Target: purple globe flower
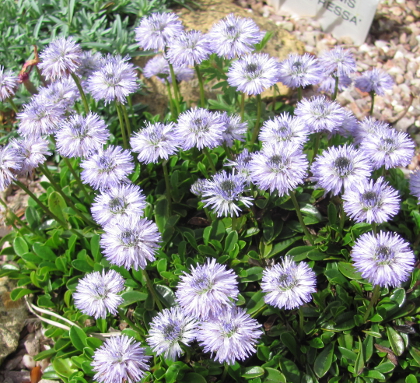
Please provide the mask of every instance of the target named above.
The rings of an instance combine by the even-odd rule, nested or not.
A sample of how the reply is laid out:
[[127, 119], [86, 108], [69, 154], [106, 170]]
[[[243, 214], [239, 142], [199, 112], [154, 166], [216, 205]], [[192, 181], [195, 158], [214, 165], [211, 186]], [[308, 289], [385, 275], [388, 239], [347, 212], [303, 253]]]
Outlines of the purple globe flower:
[[155, 353], [159, 355], [163, 354], [165, 358], [175, 361], [183, 352], [181, 348], [180, 344], [189, 345], [195, 338], [197, 330], [197, 321], [192, 317], [187, 315], [178, 307], [173, 307], [170, 309], [165, 309], [154, 317], [150, 325], [149, 335], [147, 339], [147, 342]]
[[295, 263], [291, 257], [286, 257], [282, 259], [281, 263], [277, 264], [272, 267], [264, 269], [261, 286], [262, 291], [267, 293], [264, 298], [266, 303], [277, 308], [290, 310], [299, 307], [313, 299], [311, 294], [316, 292], [316, 275], [305, 262]]
[[380, 231], [377, 235], [370, 233], [366, 233], [359, 237], [352, 250], [351, 254], [356, 270], [362, 273], [362, 277], [368, 280], [371, 284], [383, 287], [395, 287], [399, 286], [408, 279], [414, 267], [415, 260], [415, 256], [408, 243], [401, 238], [398, 234], [394, 233]]
[[253, 198], [241, 195], [248, 190], [246, 179], [240, 174], [229, 174], [223, 171], [214, 175], [211, 181], [207, 182], [202, 192], [202, 201], [206, 205], [203, 207], [211, 206], [217, 214], [218, 217], [235, 216], [239, 216], [241, 209], [238, 205], [239, 202], [248, 207], [252, 206]]
[[327, 73], [336, 76], [347, 76], [356, 71], [357, 67], [356, 62], [353, 56], [349, 51], [344, 49], [340, 47], [335, 48], [326, 52], [321, 56], [319, 60], [321, 65]]
[[419, 201], [418, 202], [420, 205], [420, 170], [415, 171], [410, 174], [409, 182], [409, 186], [410, 192], [413, 196], [417, 197]]
[[245, 149], [234, 159], [236, 160], [228, 160], [226, 164], [226, 166], [231, 166], [238, 173], [243, 175], [248, 183], [252, 182], [251, 181], [251, 178], [249, 165], [251, 160], [252, 160], [252, 155], [247, 151], [249, 150]]
[[101, 68], [106, 62], [103, 56], [99, 52], [87, 51], [83, 51], [80, 65], [76, 73], [81, 77], [85, 79], [89, 77], [95, 72], [101, 69]]
[[212, 51], [219, 56], [231, 59], [235, 57], [239, 57], [252, 52], [256, 43], [257, 45], [262, 39], [264, 35], [260, 30], [256, 23], [251, 18], [242, 18], [234, 15], [234, 14], [230, 14], [213, 26], [208, 35], [208, 38]]
[[336, 126], [333, 132], [333, 134], [337, 134], [346, 137], [351, 137], [355, 135], [357, 133], [355, 133], [359, 128], [359, 122], [352, 112], [348, 109], [344, 109], [344, 118], [341, 124]]
[[225, 112], [222, 113], [222, 118], [225, 124], [225, 129], [223, 133], [223, 142], [226, 146], [231, 147], [234, 145], [234, 141], [236, 140], [240, 141], [244, 141], [244, 137], [248, 129], [248, 125], [247, 122], [241, 122], [240, 116], [236, 114], [232, 115], [229, 115]]
[[140, 47], [146, 50], [164, 50], [173, 37], [177, 36], [182, 33], [184, 29], [181, 22], [176, 14], [172, 13], [154, 13], [149, 16], [142, 18], [139, 26], [135, 30], [135, 38]]
[[247, 313], [244, 309], [235, 307], [236, 308], [226, 309], [216, 317], [210, 320], [202, 322], [197, 335], [197, 339], [200, 345], [204, 348], [204, 352], [210, 352], [216, 361], [232, 365], [239, 360], [244, 360], [256, 352], [256, 343], [263, 333], [261, 330], [261, 325]]
[[249, 164], [249, 166], [252, 182], [261, 190], [270, 190], [270, 193], [277, 191], [279, 197], [288, 193], [302, 183], [307, 175], [308, 161], [300, 146], [295, 144], [284, 141], [276, 144], [266, 144], [261, 151], [254, 154]]
[[0, 66], [0, 101], [2, 102], [8, 99], [9, 98], [14, 96], [19, 84], [19, 80], [17, 76], [11, 71], [5, 71], [3, 66]]
[[123, 382], [130, 383], [138, 383], [144, 376], [146, 371], [149, 369], [148, 362], [151, 357], [144, 354], [145, 348], [141, 347], [141, 344], [134, 339], [125, 335], [110, 337], [107, 341], [95, 351], [91, 365], [96, 373], [93, 379], [100, 383], [119, 383]]
[[[148, 61], [145, 66], [143, 70], [143, 74], [146, 78], [150, 78], [155, 76], [163, 83], [167, 82], [172, 83], [172, 79], [170, 75], [170, 71], [168, 61], [161, 55], [157, 55]], [[174, 66], [174, 72], [178, 82], [185, 81], [190, 81], [194, 76], [194, 69], [186, 67], [182, 67]]]
[[207, 259], [207, 263], [203, 265], [199, 265], [195, 268], [191, 266], [191, 274], [184, 273], [177, 287], [176, 298], [178, 302], [186, 314], [202, 320], [210, 319], [212, 320], [216, 318], [226, 310], [232, 308], [239, 293], [236, 276], [233, 270], [227, 270], [226, 266], [216, 263], [216, 259]]
[[60, 80], [52, 83], [46, 87], [40, 88], [38, 95], [34, 96], [33, 100], [41, 104], [43, 103], [55, 105], [67, 112], [72, 108], [75, 102], [80, 96], [79, 92], [75, 83], [72, 78], [63, 78]]
[[304, 55], [290, 54], [288, 58], [280, 63], [279, 75], [279, 79], [282, 83], [291, 88], [305, 87], [309, 85], [313, 85], [319, 83], [323, 74], [323, 70], [319, 64], [317, 59], [306, 53]]
[[199, 179], [193, 183], [190, 189], [191, 193], [201, 198], [202, 196], [202, 194], [208, 181], [205, 179]]
[[230, 86], [235, 87], [240, 91], [249, 95], [256, 95], [261, 93], [275, 84], [278, 80], [279, 63], [272, 57], [267, 54], [261, 53], [254, 54], [249, 54], [232, 63], [227, 75], [228, 79], [227, 80]]
[[311, 171], [313, 175], [312, 180], [316, 182], [316, 186], [325, 189], [326, 192], [331, 192], [333, 196], [338, 194], [352, 185], [360, 182], [369, 177], [372, 170], [369, 159], [364, 152], [357, 150], [351, 144], [338, 147], [332, 147], [326, 150], [320, 155], [317, 156], [311, 167]]
[[359, 122], [357, 128], [353, 132], [355, 144], [360, 144], [364, 141], [366, 136], [381, 136], [382, 134], [386, 134], [387, 131], [391, 129], [391, 126], [387, 123], [383, 121], [378, 121], [371, 117], [366, 117], [361, 121]]
[[62, 77], [66, 77], [71, 73], [75, 73], [81, 64], [82, 58], [82, 51], [79, 45], [74, 40], [72, 37], [67, 38], [61, 37], [52, 41], [40, 55], [41, 62], [38, 65], [43, 75], [48, 80], [55, 80]]
[[398, 192], [380, 177], [379, 177], [376, 182], [372, 180], [368, 181], [367, 179], [362, 180], [357, 183], [351, 185], [346, 190], [342, 197], [344, 210], [348, 216], [357, 222], [365, 222], [370, 223], [374, 222], [379, 224], [390, 220], [397, 214], [400, 208], [400, 198]]
[[22, 168], [24, 158], [21, 153], [10, 144], [5, 146], [0, 146], [0, 191], [4, 191], [12, 182], [16, 178], [16, 174], [18, 174]]
[[[335, 88], [336, 82], [335, 78], [330, 75], [328, 76], [323, 78], [319, 84], [319, 88], [318, 89], [319, 91], [323, 91], [327, 93], [332, 94], [335, 92]], [[339, 81], [338, 82], [338, 89], [340, 92], [344, 90], [350, 86], [352, 82], [351, 78], [345, 75], [341, 75], [339, 76], [338, 77]]]
[[375, 94], [383, 96], [387, 90], [391, 90], [394, 84], [394, 81], [391, 76], [387, 73], [381, 70], [375, 68], [365, 72], [359, 77], [355, 81], [355, 87], [359, 89], [363, 92], [374, 92]]
[[113, 315], [117, 313], [119, 305], [123, 303], [123, 298], [119, 295], [124, 288], [124, 278], [117, 272], [113, 270], [106, 272], [103, 269], [102, 273], [98, 272], [88, 273], [83, 279], [79, 280], [76, 291], [73, 295], [75, 307], [84, 313], [97, 319], [100, 318], [106, 318], [108, 312]]

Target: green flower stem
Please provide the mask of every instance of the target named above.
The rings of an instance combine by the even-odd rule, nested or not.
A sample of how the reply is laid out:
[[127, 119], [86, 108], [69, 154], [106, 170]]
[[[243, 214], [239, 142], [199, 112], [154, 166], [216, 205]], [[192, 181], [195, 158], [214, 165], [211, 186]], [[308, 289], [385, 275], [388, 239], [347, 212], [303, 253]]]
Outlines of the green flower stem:
[[162, 162], [162, 166], [164, 175], [166, 190], [166, 195], [168, 210], [168, 216], [170, 217], [172, 214], [172, 205], [171, 188], [168, 171], [167, 166], [167, 164], [168, 160], [165, 160]]
[[372, 309], [376, 304], [381, 293], [381, 290], [379, 285], [375, 285], [373, 290], [371, 299], [369, 305], [366, 310], [364, 317], [364, 322], [366, 322]]
[[205, 146], [203, 149], [203, 152], [208, 160], [209, 164], [209, 165], [211, 169], [214, 174], [216, 173], [216, 169], [212, 159], [208, 150]]
[[201, 105], [202, 108], [204, 108], [206, 103], [205, 100], [204, 85], [202, 75], [200, 69], [198, 65], [195, 65], [195, 71], [196, 71], [199, 83]]
[[306, 226], [304, 222], [296, 196], [294, 191], [291, 191], [290, 194], [294, 207], [296, 211], [297, 216], [301, 226], [307, 238], [313, 247], [314, 243], [314, 240], [311, 234]]
[[302, 88], [300, 85], [297, 89], [298, 101], [301, 101], [303, 96], [302, 93]]
[[264, 304], [263, 306], [250, 316], [253, 318], [255, 318], [256, 317], [268, 307], [267, 304]]
[[76, 182], [82, 191], [88, 201], [90, 201], [89, 193], [88, 192], [81, 180], [79, 176], [73, 167], [70, 160], [66, 157], [62, 157], [74, 178]]
[[242, 93], [241, 96], [240, 110], [240, 114], [241, 122], [244, 122], [244, 117], [245, 101], [245, 93]]
[[122, 133], [123, 145], [124, 149], [128, 149], [128, 145], [125, 127], [124, 124], [123, 114], [119, 104], [119, 102], [116, 103], [116, 108], [119, 120], [121, 133]]
[[299, 322], [299, 328], [300, 336], [302, 339], [305, 335], [304, 326], [304, 318], [302, 306], [300, 306], [298, 310]]
[[129, 118], [126, 106], [124, 104], [120, 103], [120, 107], [123, 113], [125, 124], [126, 129], [128, 138], [129, 139], [131, 135], [131, 127]]
[[275, 112], [276, 96], [276, 83], [273, 87], [273, 99], [272, 110], [273, 114]]
[[168, 93], [169, 102], [170, 106], [171, 116], [174, 116], [175, 114], [175, 110], [174, 103], [172, 95], [171, 86], [170, 88], [170, 83], [166, 80], [167, 91]]
[[315, 134], [315, 139], [313, 148], [313, 152], [312, 157], [310, 162], [312, 165], [312, 163], [317, 155], [318, 153], [320, 141], [321, 135], [321, 133], [319, 132]]
[[224, 363], [224, 368], [221, 378], [221, 383], [223, 383], [225, 381], [228, 371], [229, 366], [228, 365], [227, 363]]
[[333, 76], [333, 77], [335, 80], [334, 95], [333, 93], [332, 99], [333, 101], [336, 100], [338, 93], [339, 79], [338, 74], [337, 76]]
[[146, 284], [156, 303], [160, 311], [161, 309], [161, 312], [164, 308], [150, 279], [146, 270], [144, 269], [142, 272], [146, 282]]
[[256, 94], [257, 102], [257, 116], [256, 121], [253, 132], [252, 137], [250, 144], [251, 149], [252, 147], [256, 141], [259, 133], [260, 127], [260, 123], [262, 111], [262, 103], [261, 96], [259, 93], [257, 96]]
[[90, 111], [89, 104], [88, 104], [86, 96], [81, 85], [80, 80], [76, 74], [72, 72], [71, 75], [71, 76], [76, 84], [77, 87], [81, 96], [82, 102], [84, 106], [85, 112], [87, 115]]
[[168, 62], [172, 81], [173, 89], [174, 89], [175, 105], [177, 113], [175, 117], [176, 120], [181, 112], [180, 107], [180, 93], [176, 77], [172, 64]]
[[11, 97], [10, 97], [7, 99], [15, 113], [18, 113], [18, 109], [16, 105]]
[[232, 160], [233, 160], [233, 156], [232, 152], [228, 146], [227, 147], [226, 143], [223, 143], [223, 147], [225, 151], [225, 153], [227, 157], [228, 158]]
[[378, 231], [377, 223], [376, 222], [372, 222], [371, 224], [372, 228], [372, 230], [375, 235], [375, 237]]
[[134, 324], [133, 320], [132, 322], [125, 314], [124, 311], [125, 310], [120, 308], [118, 311], [119, 315], [121, 318], [122, 319], [129, 324], [132, 329], [135, 330], [143, 342], [144, 342], [144, 330], [143, 330]]
[[375, 96], [375, 92], [371, 91], [373, 92], [370, 92], [371, 100], [371, 106], [370, 113], [371, 117], [373, 115], [374, 107]]
[[344, 227], [346, 217], [346, 213], [345, 213], [343, 205], [343, 201], [341, 199], [340, 206], [340, 231], [341, 235], [342, 235]]

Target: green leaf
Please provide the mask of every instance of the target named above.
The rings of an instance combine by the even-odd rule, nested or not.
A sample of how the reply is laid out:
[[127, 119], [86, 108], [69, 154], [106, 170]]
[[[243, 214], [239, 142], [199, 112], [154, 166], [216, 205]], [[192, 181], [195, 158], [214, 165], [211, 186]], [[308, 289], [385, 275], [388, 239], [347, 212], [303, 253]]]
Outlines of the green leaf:
[[365, 363], [363, 349], [363, 345], [361, 341], [360, 337], [358, 337], [359, 344], [359, 348], [357, 356], [354, 367], [355, 373], [356, 375], [360, 375], [363, 371], [365, 367]]
[[53, 360], [52, 364], [56, 373], [63, 377], [68, 378], [75, 372], [78, 370], [74, 369], [73, 365], [70, 359], [63, 359], [57, 358]]
[[298, 349], [297, 345], [296, 340], [292, 334], [288, 332], [285, 332], [281, 334], [280, 339], [293, 355], [296, 357], [298, 356]]
[[379, 365], [373, 368], [376, 370], [382, 373], [386, 373], [390, 372], [394, 370], [396, 366], [391, 362], [390, 361], [386, 361], [386, 362]]
[[342, 355], [344, 357], [349, 360], [354, 361], [356, 361], [357, 357], [357, 354], [350, 350], [344, 347], [338, 346], [338, 349]]
[[86, 333], [83, 330], [76, 326], [72, 326], [69, 333], [70, 338], [72, 342], [72, 343], [77, 350], [82, 351], [87, 345], [86, 339], [87, 337]]
[[124, 307], [140, 301], [144, 301], [147, 299], [148, 295], [149, 294], [137, 291], [129, 291], [122, 294], [122, 297], [125, 301], [119, 306]]
[[97, 338], [93, 337], [88, 337], [86, 340], [87, 346], [95, 350], [103, 344], [103, 341]]
[[353, 264], [344, 262], [338, 262], [338, 268], [341, 273], [346, 277], [350, 279], [362, 279], [361, 273], [357, 272], [354, 267]]
[[327, 373], [331, 366], [334, 353], [334, 345], [331, 343], [325, 347], [326, 348], [321, 351], [316, 358], [314, 365], [314, 371], [316, 375], [320, 378], [324, 376]]
[[43, 259], [48, 261], [55, 262], [57, 255], [52, 251], [50, 247], [44, 245], [38, 242], [37, 242], [32, 245], [33, 250], [37, 255]]
[[72, 266], [76, 269], [85, 273], [89, 273], [93, 271], [94, 270], [93, 267], [88, 264], [87, 261], [79, 259], [78, 259], [71, 261]]
[[246, 309], [248, 314], [251, 315], [255, 313], [261, 308], [264, 306], [264, 293], [260, 290], [256, 292], [244, 292], [242, 295], [246, 297], [247, 299]]
[[47, 350], [46, 350], [39, 353], [35, 356], [34, 355], [34, 360], [37, 361], [39, 361], [50, 357], [57, 352], [56, 351], [54, 348], [52, 348]]
[[193, 372], [186, 374], [183, 379], [183, 383], [207, 383], [207, 380], [200, 374]]
[[266, 258], [270, 258], [281, 252], [286, 249], [294, 243], [298, 241], [302, 238], [301, 236], [297, 236], [283, 241], [281, 242], [276, 243], [273, 247], [271, 251]]
[[13, 248], [15, 252], [18, 256], [21, 256], [29, 251], [28, 245], [27, 244], [25, 240], [21, 237], [16, 237], [13, 242]]
[[418, 383], [418, 381], [415, 375], [411, 374], [407, 376], [405, 380], [405, 383]]
[[287, 383], [286, 377], [279, 371], [276, 369], [268, 367], [265, 367], [266, 375], [263, 380], [264, 383], [272, 383], [270, 382], [279, 383]]
[[390, 297], [391, 300], [397, 303], [398, 303], [399, 307], [401, 307], [405, 302], [406, 297], [405, 290], [402, 288], [399, 288], [395, 289]]
[[264, 375], [265, 372], [263, 368], [258, 366], [255, 366], [251, 367], [246, 367], [243, 371], [241, 375], [243, 377], [247, 379], [250, 379], [258, 377]]
[[362, 376], [374, 379], [386, 381], [386, 377], [380, 372], [376, 370], [369, 370], [368, 372], [362, 375]]
[[16, 301], [22, 297], [26, 295], [34, 293], [35, 291], [25, 288], [17, 288], [11, 291], [10, 296], [11, 300]]
[[238, 241], [238, 233], [235, 231], [231, 231], [228, 235], [225, 240], [225, 244], [224, 251], [225, 253], [229, 253], [233, 248], [234, 246]]
[[420, 350], [417, 349], [417, 348], [410, 346], [409, 349], [409, 351], [411, 355], [417, 363], [418, 364], [420, 365]]
[[173, 291], [168, 287], [163, 285], [154, 285], [154, 286], [159, 297], [166, 307], [171, 307], [175, 306], [176, 302], [175, 299], [175, 295]]
[[297, 367], [295, 363], [288, 359], [282, 358], [279, 363], [280, 365], [281, 372], [283, 373], [286, 378], [287, 383], [301, 383], [301, 374], [299, 368]]
[[48, 207], [53, 214], [63, 221], [66, 222], [66, 218], [67, 218], [63, 210], [67, 208], [67, 207], [66, 203], [63, 198], [58, 192], [54, 191], [49, 195], [48, 200]]
[[38, 213], [34, 207], [29, 206], [26, 208], [25, 215], [26, 219], [30, 226], [30, 227], [34, 229], [38, 227], [41, 223], [41, 219]]
[[325, 346], [321, 338], [315, 338], [313, 339], [312, 339], [308, 342], [309, 346], [313, 347], [314, 348], [324, 348]]
[[100, 250], [100, 235], [96, 234], [94, 235], [93, 235], [90, 241], [91, 247], [91, 251], [94, 261], [99, 263], [102, 257]]
[[402, 355], [403, 351], [404, 353], [405, 346], [403, 338], [391, 327], [389, 326], [388, 325], [386, 329], [387, 333], [388, 339], [391, 345], [391, 347], [394, 353], [398, 356]]

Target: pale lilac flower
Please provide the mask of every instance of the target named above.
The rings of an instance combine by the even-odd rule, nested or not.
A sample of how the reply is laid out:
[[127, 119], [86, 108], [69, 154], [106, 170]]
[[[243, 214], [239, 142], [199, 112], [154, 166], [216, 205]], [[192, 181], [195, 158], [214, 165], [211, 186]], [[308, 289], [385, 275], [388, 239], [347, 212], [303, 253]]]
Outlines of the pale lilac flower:
[[0, 102], [2, 102], [8, 99], [9, 98], [14, 96], [19, 84], [19, 80], [17, 76], [11, 71], [10, 70], [6, 71], [5, 71], [3, 66], [0, 66]]
[[228, 79], [227, 80], [230, 86], [235, 87], [240, 91], [248, 95], [255, 95], [260, 94], [265, 90], [269, 88], [278, 81], [278, 77], [279, 63], [272, 57], [264, 53], [256, 53], [254, 54], [249, 54], [233, 62], [227, 74]]
[[173, 13], [154, 13], [149, 16], [142, 18], [139, 26], [135, 30], [135, 38], [140, 47], [146, 50], [164, 50], [173, 37], [177, 36], [183, 32], [184, 28], [177, 15]]
[[366, 71], [359, 77], [355, 80], [355, 87], [359, 89], [363, 92], [374, 92], [375, 94], [383, 96], [387, 90], [391, 90], [394, 84], [394, 81], [391, 76], [387, 73], [381, 70], [375, 68], [369, 71]]
[[301, 119], [306, 125], [308, 129], [311, 133], [325, 131], [332, 133], [334, 132], [337, 126], [342, 124], [346, 116], [344, 110], [337, 102], [328, 100], [323, 96], [317, 96], [310, 99], [311, 100], [305, 99], [299, 102], [295, 110], [295, 115], [301, 118]]
[[199, 179], [193, 183], [190, 189], [191, 193], [201, 198], [203, 192], [206, 185], [208, 181], [205, 179]]
[[359, 122], [352, 112], [348, 109], [344, 109], [344, 118], [341, 124], [337, 125], [332, 133], [333, 134], [338, 134], [345, 137], [351, 137], [355, 135], [357, 133], [355, 133], [359, 128]]
[[[146, 78], [150, 78], [155, 76], [163, 83], [167, 82], [172, 83], [172, 79], [170, 75], [170, 71], [168, 61], [161, 55], [157, 55], [148, 61], [145, 66], [143, 70], [143, 74]], [[185, 81], [190, 81], [194, 76], [194, 69], [186, 67], [182, 67], [174, 66], [174, 72], [178, 82]]]
[[145, 128], [142, 129], [133, 136], [130, 140], [130, 142], [133, 152], [138, 153], [138, 161], [145, 164], [152, 163], [156, 163], [162, 159], [167, 160], [169, 157], [177, 152], [180, 145], [180, 141], [175, 131], [175, 127], [174, 123], [163, 124], [158, 122], [153, 124], [148, 122]]
[[364, 141], [366, 137], [371, 136], [380, 136], [390, 130], [391, 126], [387, 123], [383, 121], [378, 121], [371, 117], [366, 117], [361, 121], [359, 122], [357, 128], [353, 132], [354, 140], [355, 144], [360, 144]]
[[75, 293], [73, 293], [74, 303], [77, 308], [84, 313], [97, 319], [100, 318], [106, 318], [108, 312], [114, 316], [118, 311], [118, 306], [122, 304], [124, 300], [120, 295], [121, 292], [124, 288], [124, 278], [117, 272], [113, 270], [106, 272], [102, 269], [102, 273], [98, 272], [94, 272], [87, 274], [84, 278], [79, 280]]
[[192, 317], [185, 314], [180, 307], [173, 307], [169, 309], [165, 309], [154, 317], [150, 325], [149, 335], [147, 338], [147, 342], [150, 346], [152, 350], [157, 355], [163, 354], [164, 358], [175, 361], [183, 352], [181, 348], [180, 343], [188, 346], [195, 338], [195, 335], [197, 331], [197, 321]]
[[4, 191], [12, 182], [16, 177], [15, 175], [19, 173], [22, 167], [24, 159], [22, 155], [10, 144], [5, 146], [0, 146], [0, 191]]
[[41, 62], [38, 65], [43, 75], [48, 80], [55, 80], [62, 77], [66, 77], [71, 73], [75, 73], [81, 64], [82, 58], [82, 51], [79, 45], [74, 40], [72, 37], [67, 38], [61, 37], [52, 41], [40, 55]]
[[354, 148], [352, 144], [338, 147], [331, 147], [323, 152], [322, 155], [317, 156], [311, 167], [311, 171], [313, 175], [312, 180], [316, 182], [316, 187], [323, 188], [327, 192], [331, 192], [334, 196], [347, 189], [349, 186], [362, 181], [370, 176], [372, 169], [369, 159], [365, 153]]
[[271, 120], [265, 121], [262, 127], [259, 136], [259, 140], [264, 144], [271, 144], [285, 141], [301, 145], [302, 145], [308, 140], [309, 131], [306, 125], [302, 119], [294, 117], [287, 113], [283, 113], [278, 116], [276, 116]]
[[415, 149], [414, 143], [407, 133], [397, 131], [394, 129], [388, 129], [376, 135], [369, 135], [365, 137], [360, 146], [360, 150], [370, 159], [374, 169], [378, 169], [383, 166], [387, 169], [397, 167], [404, 167], [410, 164], [414, 155]]
[[209, 57], [212, 52], [211, 52], [207, 38], [200, 31], [192, 30], [174, 37], [168, 44], [167, 59], [175, 66], [193, 66], [198, 65]]
[[382, 287], [395, 287], [399, 286], [408, 279], [414, 267], [415, 261], [415, 256], [408, 243], [401, 238], [398, 234], [394, 233], [380, 231], [376, 236], [374, 233], [366, 233], [359, 237], [354, 246], [351, 253], [355, 269], [361, 273], [363, 278], [367, 279], [372, 285], [378, 285]]
[[19, 154], [19, 156], [22, 156], [22, 166], [19, 171], [19, 175], [28, 176], [33, 170], [46, 161], [46, 157], [52, 154], [48, 148], [49, 142], [45, 138], [39, 137], [30, 137], [26, 138], [12, 139], [9, 143], [10, 147], [14, 148]]
[[236, 160], [228, 160], [227, 159], [226, 166], [230, 166], [234, 168], [237, 173], [243, 175], [249, 184], [251, 182], [251, 178], [250, 173], [249, 164], [252, 159], [252, 155], [249, 153], [247, 149], [245, 149], [234, 159]]
[[249, 164], [250, 173], [252, 182], [261, 190], [269, 190], [271, 194], [277, 191], [279, 197], [283, 196], [296, 188], [300, 184], [304, 182], [304, 179], [307, 175], [308, 161], [300, 146], [296, 144], [283, 141], [275, 144], [265, 144], [261, 151], [254, 154]]
[[199, 265], [195, 268], [191, 266], [191, 274], [184, 273], [184, 275], [180, 276], [181, 281], [178, 283], [176, 295], [176, 299], [186, 314], [202, 320], [218, 318], [217, 317], [225, 311], [233, 307], [239, 293], [237, 277], [233, 270], [227, 270], [226, 266], [216, 263], [216, 259], [207, 259], [207, 263], [203, 265]]
[[420, 170], [416, 170], [418, 171], [413, 172], [410, 174], [409, 183], [410, 194], [418, 198], [418, 204], [420, 204]]
[[153, 262], [161, 240], [161, 236], [155, 223], [147, 219], [142, 219], [137, 216], [131, 216], [121, 220], [114, 220], [104, 227], [104, 234], [102, 234], [100, 242], [105, 258], [111, 263], [128, 269], [133, 268], [134, 270], [145, 269], [147, 265], [147, 261]]
[[239, 57], [252, 52], [255, 48], [253, 47], [260, 42], [264, 35], [260, 30], [256, 23], [251, 18], [243, 18], [236, 16], [232, 13], [227, 16], [214, 25], [208, 34], [208, 39], [213, 52], [219, 56], [231, 59], [235, 57]]
[[320, 64], [324, 69], [327, 74], [331, 74], [334, 76], [347, 76], [356, 71], [357, 67], [356, 62], [351, 52], [340, 47], [335, 48], [326, 52], [321, 56], [319, 60]]
[[239, 202], [248, 207], [252, 206], [253, 198], [244, 196], [242, 194], [248, 191], [247, 182], [244, 176], [240, 174], [229, 174], [224, 171], [215, 174], [211, 180], [206, 183], [202, 192], [202, 202], [205, 203], [204, 207], [210, 206], [217, 214], [218, 217], [235, 216], [239, 216], [241, 209], [238, 205]]
[[122, 184], [108, 189], [96, 196], [91, 208], [92, 218], [99, 224], [104, 227], [111, 222], [116, 219], [122, 220], [132, 216], [141, 216], [146, 206], [146, 200], [139, 186], [131, 184], [127, 185]]
[[244, 142], [244, 137], [248, 129], [248, 126], [247, 122], [241, 122], [240, 116], [236, 114], [229, 115], [224, 111], [221, 116], [225, 124], [225, 129], [223, 133], [223, 144], [229, 147], [233, 146], [235, 140]]
[[105, 189], [109, 187], [116, 186], [122, 183], [128, 182], [128, 176], [134, 169], [134, 164], [130, 152], [117, 146], [110, 146], [104, 150], [100, 150], [92, 155], [87, 159], [81, 162], [80, 166], [84, 169], [81, 173], [81, 178], [83, 182], [89, 184], [95, 189]]
[[279, 79], [282, 83], [291, 88], [305, 87], [309, 85], [314, 85], [320, 82], [323, 74], [323, 70], [320, 66], [316, 58], [306, 53], [303, 55], [293, 54], [288, 55], [288, 58], [280, 63], [279, 72]]
[[94, 351], [93, 360], [91, 365], [96, 373], [93, 379], [100, 383], [137, 383], [144, 377], [146, 372], [149, 368], [148, 363], [151, 357], [145, 355], [145, 348], [141, 347], [141, 344], [131, 337], [124, 335], [119, 336], [114, 336], [106, 340], [104, 344]]
[[225, 124], [220, 113], [212, 112], [206, 109], [200, 108], [194, 108], [184, 112], [179, 115], [178, 122], [176, 129], [176, 133], [179, 138], [183, 150], [187, 150], [196, 147], [200, 150], [204, 148], [214, 148], [221, 144], [223, 138], [223, 134], [226, 128]]
[[75, 82], [70, 78], [63, 78], [58, 81], [52, 83], [46, 87], [39, 88], [39, 93], [32, 99], [39, 103], [44, 103], [56, 105], [67, 111], [72, 108], [75, 102], [80, 96], [80, 95]]
[[400, 209], [400, 198], [397, 190], [392, 187], [380, 176], [376, 181], [365, 179], [353, 184], [348, 187], [342, 197], [344, 210], [348, 216], [357, 222], [377, 223], [380, 224], [388, 221], [396, 215]]
[[234, 307], [236, 308], [226, 309], [216, 317], [210, 320], [202, 322], [197, 335], [197, 339], [200, 345], [204, 348], [204, 352], [210, 352], [216, 361], [232, 365], [239, 360], [244, 360], [256, 352], [256, 343], [263, 333], [261, 330], [261, 326], [256, 319], [254, 319], [242, 308]]
[[114, 56], [108, 55], [101, 69], [93, 73], [91, 77], [89, 77], [87, 87], [92, 96], [96, 100], [104, 100], [105, 104], [115, 101], [125, 104], [128, 95], [137, 91], [139, 87], [137, 83], [137, 74], [134, 65], [128, 62], [129, 58], [128, 56], [124, 58], [118, 55]]
[[107, 141], [110, 136], [110, 132], [105, 123], [96, 113], [90, 113], [85, 117], [76, 114], [71, 116], [61, 124], [61, 128], [55, 133], [57, 150], [61, 156], [70, 158], [77, 157], [88, 157], [93, 153], [100, 151]]
[[101, 69], [101, 68], [106, 62], [103, 56], [99, 52], [87, 51], [83, 51], [80, 65], [76, 73], [82, 78], [86, 79], [92, 75], [95, 72]]
[[[336, 81], [335, 78], [330, 75], [331, 76], [324, 77], [319, 84], [318, 92], [319, 91], [323, 91], [327, 93], [334, 94], [335, 90]], [[345, 75], [342, 75], [338, 76], [339, 81], [338, 82], [338, 91], [342, 91], [350, 86], [352, 82], [351, 78]]]
[[311, 294], [316, 292], [316, 275], [306, 262], [295, 263], [292, 257], [285, 256], [281, 262], [272, 267], [264, 269], [262, 279], [261, 288], [263, 292], [267, 293], [264, 297], [264, 301], [268, 304], [277, 308], [290, 310], [301, 306], [313, 299]]

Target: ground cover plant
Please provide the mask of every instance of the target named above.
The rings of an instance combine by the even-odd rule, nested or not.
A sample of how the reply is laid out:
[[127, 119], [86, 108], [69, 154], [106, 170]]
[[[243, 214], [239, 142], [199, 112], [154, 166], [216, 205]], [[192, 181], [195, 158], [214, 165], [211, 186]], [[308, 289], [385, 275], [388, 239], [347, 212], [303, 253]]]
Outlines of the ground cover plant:
[[[31, 195], [24, 221], [9, 211], [9, 221], [16, 229], [2, 239], [2, 254], [9, 257], [0, 274], [18, 280], [11, 299], [25, 299], [30, 310], [41, 319], [55, 346], [40, 353], [35, 359], [52, 359], [43, 376], [71, 383], [102, 382], [309, 382], [416, 382], [420, 365], [418, 265], [420, 173], [415, 171], [408, 180], [401, 169], [411, 163], [416, 149], [410, 136], [368, 116], [360, 121], [335, 101], [338, 92], [354, 82], [356, 87], [371, 94], [372, 103], [394, 84], [390, 75], [375, 69], [356, 75], [356, 63], [347, 51], [339, 47], [319, 57], [291, 55], [281, 62], [261, 51], [271, 35], [263, 33], [252, 20], [230, 15], [214, 25], [208, 34], [185, 30], [176, 14], [154, 13], [141, 19], [131, 33], [135, 38], [136, 47], [154, 55], [142, 70], [145, 77], [157, 76], [167, 87], [170, 105], [164, 115], [138, 114], [131, 98], [141, 90], [137, 70], [127, 56], [91, 51], [71, 37], [56, 37], [39, 53], [39, 61], [27, 64], [35, 69], [25, 86], [35, 94], [20, 107], [13, 101], [20, 78], [6, 68], [1, 69], [0, 101], [17, 111], [17, 136], [0, 149], [1, 190], [14, 183]], [[191, 80], [195, 75], [201, 95], [195, 106], [186, 104], [177, 83]], [[37, 197], [25, 184], [24, 178], [43, 174], [43, 193]], [[290, 103], [279, 96], [275, 85], [280, 81], [295, 91]], [[302, 98], [302, 87], [313, 86], [321, 93], [308, 99]], [[217, 99], [207, 99], [205, 89], [208, 83], [221, 91]], [[270, 97], [261, 93], [271, 89]]]

